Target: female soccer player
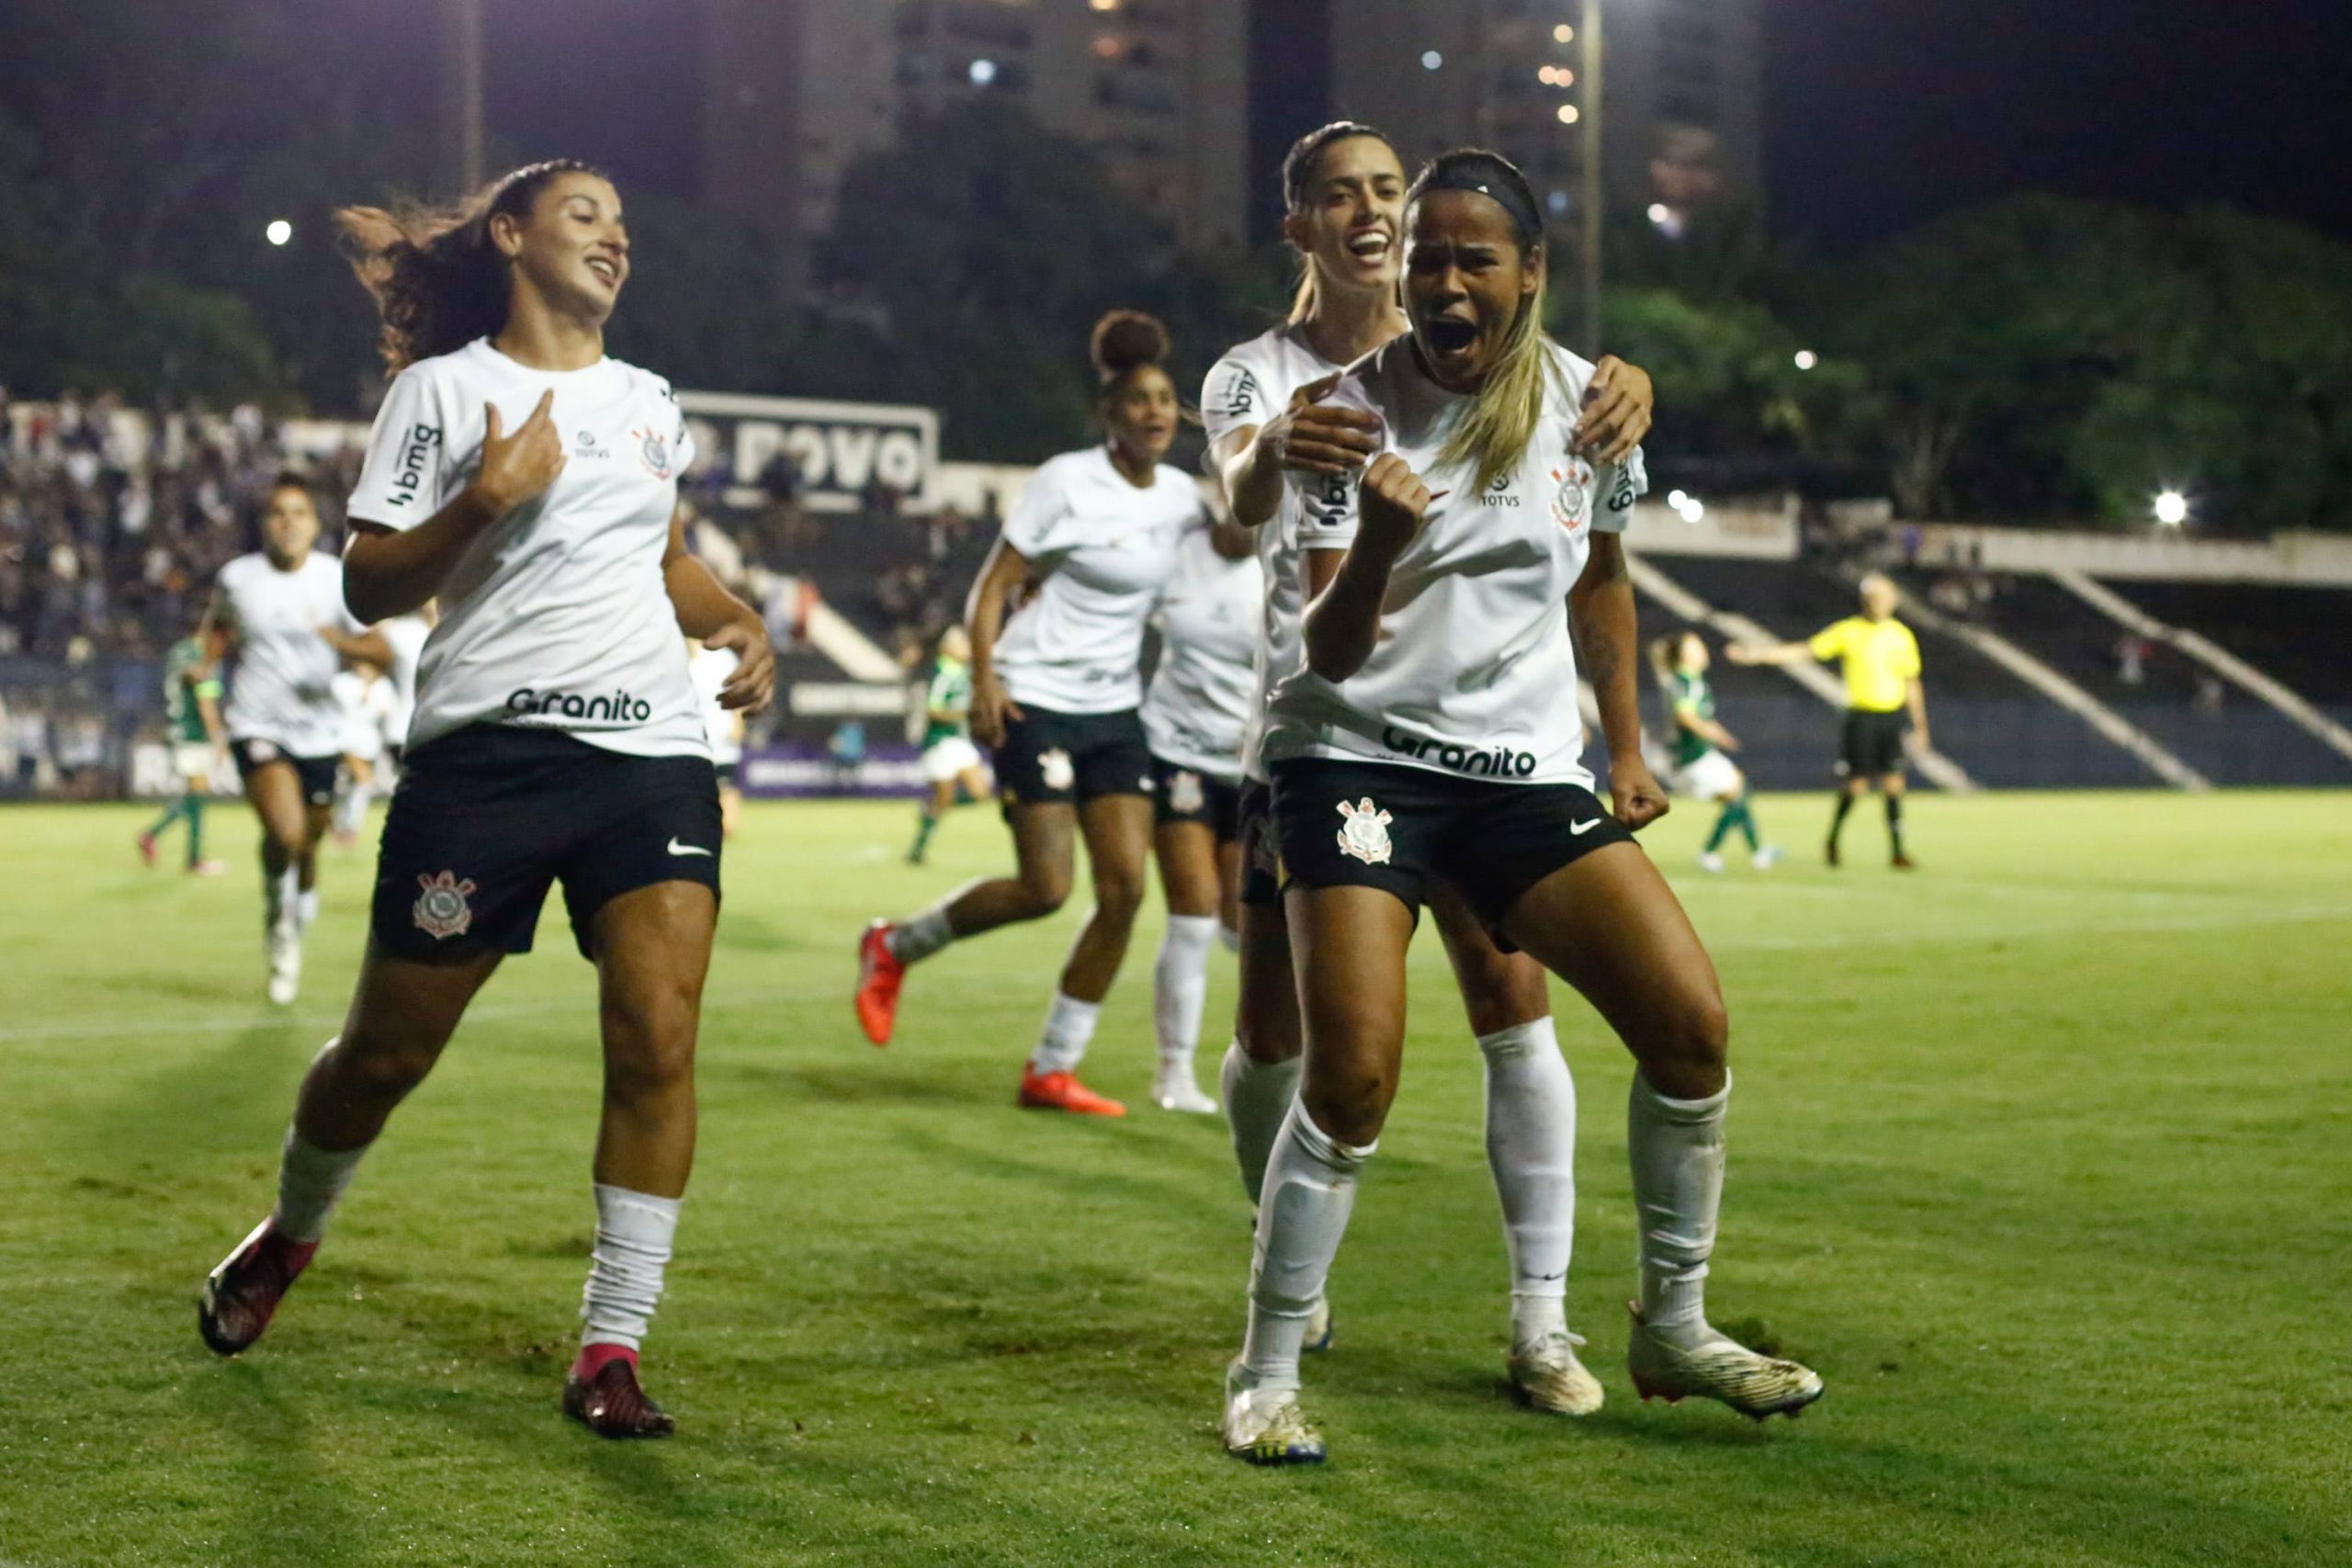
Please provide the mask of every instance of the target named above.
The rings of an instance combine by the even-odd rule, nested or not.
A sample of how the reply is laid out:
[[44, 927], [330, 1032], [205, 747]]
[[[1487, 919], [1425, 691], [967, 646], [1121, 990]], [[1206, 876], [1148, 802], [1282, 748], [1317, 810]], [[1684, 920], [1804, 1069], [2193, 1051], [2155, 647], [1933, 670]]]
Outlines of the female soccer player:
[[231, 560], [220, 572], [209, 619], [231, 637], [238, 651], [224, 713], [232, 756], [260, 823], [267, 994], [273, 1004], [289, 1005], [299, 994], [303, 935], [317, 915], [317, 846], [328, 827], [343, 751], [344, 716], [333, 682], [345, 660], [389, 660], [390, 647], [345, 608], [344, 561], [313, 551], [321, 523], [307, 480], [290, 472], [279, 475], [269, 492], [263, 518], [264, 550]]
[[136, 840], [142, 859], [150, 867], [156, 863], [159, 837], [176, 820], [187, 823], [186, 872], [197, 875], [218, 875], [226, 870], [224, 863], [203, 857], [203, 810], [211, 778], [227, 746], [220, 709], [225, 637], [219, 627], [200, 626], [198, 631], [174, 644], [164, 656], [164, 688], [175, 775], [181, 793]]
[[[1277, 515], [1287, 475], [1328, 478], [1351, 475], [1376, 450], [1376, 424], [1364, 411], [1324, 400], [1345, 367], [1396, 337], [1408, 323], [1396, 300], [1406, 175], [1393, 146], [1373, 127], [1343, 120], [1301, 137], [1283, 162], [1284, 233], [1302, 256], [1304, 274], [1289, 323], [1232, 350], [1208, 375], [1203, 400], [1212, 454], [1238, 523], [1256, 527], [1268, 585], [1238, 817], [1248, 860], [1241, 893], [1239, 997], [1235, 1038], [1222, 1070], [1223, 1096], [1244, 1188], [1258, 1203], [1268, 1156], [1300, 1083], [1299, 1026], [1290, 941], [1281, 910], [1270, 795], [1255, 733], [1274, 677], [1301, 664], [1302, 565], [1291, 520]], [[1576, 1359], [1561, 1307], [1574, 1222], [1575, 1089], [1555, 1038], [1544, 970], [1530, 958], [1502, 953], [1447, 883], [1431, 883], [1430, 901], [1486, 1068], [1487, 1151], [1501, 1202], [1512, 1277], [1512, 1350], [1507, 1365], [1515, 1388], [1539, 1411], [1580, 1416], [1600, 1407], [1601, 1387]], [[1649, 428], [1653, 390], [1644, 372], [1611, 358], [1595, 374], [1574, 434], [1577, 448], [1601, 460], [1623, 460]], [[1329, 1305], [1317, 1302], [1306, 1343], [1318, 1348], [1329, 1343]]]
[[1651, 661], [1674, 724], [1672, 786], [1678, 795], [1718, 802], [1721, 808], [1698, 863], [1712, 874], [1724, 871], [1720, 847], [1736, 826], [1743, 832], [1757, 870], [1769, 870], [1781, 859], [1778, 847], [1760, 843], [1745, 776], [1727, 753], [1739, 748], [1736, 739], [1716, 719], [1713, 693], [1706, 673], [1712, 661], [1705, 639], [1695, 631], [1686, 630], [1673, 637], [1657, 639], [1651, 646]]
[[1155, 971], [1154, 1009], [1159, 1056], [1152, 1098], [1163, 1110], [1214, 1114], [1220, 1107], [1197, 1086], [1193, 1066], [1205, 998], [1207, 959], [1218, 932], [1235, 931], [1241, 857], [1237, 828], [1242, 744], [1254, 697], [1256, 637], [1264, 602], [1264, 577], [1249, 531], [1229, 524], [1196, 527], [1185, 534], [1154, 618], [1161, 635], [1160, 657], [1140, 714], [1151, 751], [1155, 790], [1155, 849], [1168, 907], [1168, 921]]
[[[879, 1046], [890, 1040], [904, 970], [956, 941], [1056, 912], [1070, 891], [1076, 838], [1085, 839], [1097, 902], [1063, 969], [1038, 1044], [1023, 1068], [1017, 1100], [1023, 1106], [1122, 1117], [1124, 1105], [1084, 1088], [1074, 1076], [1124, 955], [1143, 892], [1152, 834], [1151, 763], [1139, 717], [1141, 644], [1148, 617], [1174, 566], [1180, 537], [1207, 515], [1196, 480], [1161, 460], [1177, 433], [1182, 409], [1163, 362], [1170, 349], [1165, 327], [1148, 315], [1116, 310], [1099, 321], [1091, 340], [1104, 444], [1048, 460], [1030, 479], [978, 578], [966, 611], [973, 651], [973, 734], [990, 748], [1018, 863], [1015, 876], [975, 882], [903, 922], [875, 921], [861, 940], [856, 1010], [868, 1038]], [[1023, 603], [1007, 619], [1007, 602], [1019, 593]]]
[[929, 793], [922, 807], [917, 836], [908, 856], [909, 864], [922, 865], [933, 834], [961, 796], [976, 803], [989, 799], [989, 788], [980, 756], [969, 738], [972, 694], [970, 641], [959, 625], [946, 628], [938, 640], [934, 671], [926, 694], [926, 728], [919, 761]]
[[[1298, 1405], [1298, 1351], [1396, 1086], [1404, 1025], [1406, 951], [1430, 878], [1444, 874], [1499, 939], [1534, 956], [1592, 1001], [1639, 1064], [1628, 1115], [1643, 1278], [1628, 1362], [1644, 1394], [1715, 1396], [1754, 1416], [1802, 1406], [1821, 1391], [1810, 1371], [1750, 1352], [1707, 1326], [1701, 1294], [1720, 1198], [1726, 1030], [1712, 964], [1674, 897], [1630, 836], [1667, 807], [1640, 754], [1633, 598], [1617, 535], [1642, 483], [1640, 457], [1594, 466], [1574, 451], [1571, 431], [1593, 370], [1542, 333], [1544, 254], [1540, 209], [1516, 168], [1489, 152], [1442, 156], [1419, 177], [1408, 200], [1405, 298], [1412, 330], [1350, 370], [1331, 400], [1377, 418], [1382, 447], [1359, 483], [1340, 473], [1295, 488], [1286, 502], [1307, 558], [1305, 666], [1283, 676], [1271, 698], [1265, 736], [1301, 998], [1307, 1067], [1265, 1173], [1246, 1344], [1229, 1370], [1222, 1434], [1230, 1451], [1263, 1463], [1320, 1460], [1325, 1445]], [[1583, 766], [1571, 616], [1601, 702], [1616, 817], [1599, 804]]]
[[585, 164], [556, 161], [516, 170], [452, 211], [346, 210], [341, 218], [383, 318], [386, 357], [396, 369], [350, 508], [347, 594], [360, 616], [396, 616], [437, 596], [442, 615], [423, 657], [403, 777], [385, 824], [368, 944], [345, 1025], [309, 1069], [284, 1147], [276, 1209], [206, 1280], [198, 1320], [207, 1345], [227, 1355], [253, 1345], [318, 1246], [332, 1209], [395, 1106], [428, 1074], [473, 998], [508, 953], [526, 952], [548, 886], [560, 879], [576, 942], [598, 972], [605, 1100], [593, 1173], [597, 1220], [581, 1351], [568, 1376], [562, 1408], [603, 1437], [662, 1437], [673, 1424], [639, 1386], [636, 1354], [660, 1295], [695, 1139], [693, 1051], [718, 903], [720, 827], [713, 771], [681, 632], [742, 657], [724, 700], [749, 712], [769, 700], [774, 664], [760, 615], [729, 595], [684, 547], [675, 492], [693, 447], [666, 383], [604, 355], [604, 329], [629, 273], [629, 240], [615, 187]]

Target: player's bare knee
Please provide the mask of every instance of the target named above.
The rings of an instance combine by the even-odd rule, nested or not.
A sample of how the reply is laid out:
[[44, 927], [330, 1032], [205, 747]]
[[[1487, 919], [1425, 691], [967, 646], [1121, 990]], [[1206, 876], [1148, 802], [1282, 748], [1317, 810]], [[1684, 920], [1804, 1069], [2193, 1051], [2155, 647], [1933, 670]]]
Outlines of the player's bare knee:
[[1334, 1140], [1361, 1147], [1377, 1141], [1396, 1088], [1393, 1076], [1374, 1068], [1331, 1072], [1310, 1072], [1300, 1094], [1303, 1107], [1317, 1127]]
[[335, 1046], [332, 1066], [334, 1085], [345, 1093], [372, 1100], [397, 1100], [414, 1089], [428, 1076], [439, 1055], [438, 1043], [418, 1038], [413, 1032], [348, 1027]]
[[1045, 919], [1057, 913], [1067, 901], [1070, 891], [1070, 878], [1066, 874], [1041, 873], [1023, 876], [1019, 885], [1019, 917], [1024, 919]]
[[1719, 993], [1711, 988], [1677, 998], [1656, 1020], [1639, 1054], [1645, 1071], [1661, 1091], [1679, 1098], [1703, 1098], [1719, 1089], [1728, 1056], [1728, 1014]]
[[1094, 887], [1096, 909], [1102, 919], [1125, 926], [1131, 926], [1139, 912], [1144, 897], [1144, 883], [1140, 877], [1131, 877], [1123, 874], [1108, 874], [1097, 872]]

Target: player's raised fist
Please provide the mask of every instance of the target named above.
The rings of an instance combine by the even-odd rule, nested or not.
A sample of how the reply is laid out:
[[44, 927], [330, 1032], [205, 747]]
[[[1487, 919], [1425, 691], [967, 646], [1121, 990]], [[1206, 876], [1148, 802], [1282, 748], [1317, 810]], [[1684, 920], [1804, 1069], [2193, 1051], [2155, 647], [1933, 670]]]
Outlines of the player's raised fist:
[[1391, 555], [1401, 552], [1418, 532], [1433, 497], [1418, 474], [1396, 453], [1385, 453], [1374, 460], [1362, 478], [1360, 493], [1361, 526], [1358, 539]]
[[1367, 411], [1323, 402], [1339, 384], [1340, 373], [1334, 372], [1297, 389], [1284, 412], [1261, 428], [1260, 440], [1272, 447], [1285, 468], [1320, 474], [1351, 474], [1378, 450], [1380, 421]]
[[567, 460], [551, 417], [552, 390], [546, 390], [525, 423], [509, 437], [503, 434], [502, 418], [494, 403], [487, 406], [487, 423], [480, 470], [474, 482], [476, 488], [501, 516], [543, 493], [562, 471]]

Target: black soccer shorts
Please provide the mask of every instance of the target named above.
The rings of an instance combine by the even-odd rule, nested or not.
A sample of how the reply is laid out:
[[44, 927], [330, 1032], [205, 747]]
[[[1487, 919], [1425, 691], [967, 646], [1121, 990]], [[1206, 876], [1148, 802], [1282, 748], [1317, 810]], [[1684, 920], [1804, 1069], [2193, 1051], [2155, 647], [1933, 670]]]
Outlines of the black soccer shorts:
[[1155, 755], [1150, 760], [1155, 786], [1155, 826], [1165, 826], [1174, 823], [1195, 823], [1210, 828], [1218, 845], [1235, 841], [1238, 832], [1238, 786], [1198, 769], [1172, 762]]
[[410, 750], [384, 828], [372, 908], [372, 934], [379, 946], [398, 957], [430, 963], [528, 950], [550, 885], [560, 880], [577, 946], [592, 961], [594, 917], [615, 897], [662, 882], [684, 879], [720, 890], [721, 825], [714, 769], [697, 756], [639, 757], [604, 750], [560, 733], [474, 724]]
[[1132, 709], [1099, 714], [1067, 714], [1022, 704], [1025, 716], [1007, 724], [1005, 743], [993, 749], [992, 763], [1005, 806], [1080, 803], [1114, 795], [1151, 795], [1154, 791], [1150, 753], [1137, 713]]
[[1273, 764], [1273, 796], [1283, 869], [1289, 884], [1312, 888], [1342, 886], [1377, 886], [1418, 910], [1434, 877], [1453, 885], [1500, 942], [1500, 922], [1523, 894], [1552, 874], [1605, 845], [1633, 842], [1633, 837], [1589, 789], [1571, 784], [1503, 784], [1389, 763], [1298, 759]]

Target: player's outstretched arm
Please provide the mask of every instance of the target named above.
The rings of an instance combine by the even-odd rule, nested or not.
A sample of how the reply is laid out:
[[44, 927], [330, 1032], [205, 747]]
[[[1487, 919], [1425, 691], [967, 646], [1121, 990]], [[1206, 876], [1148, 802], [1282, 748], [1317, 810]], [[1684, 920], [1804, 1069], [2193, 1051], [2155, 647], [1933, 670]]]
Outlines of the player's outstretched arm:
[[1746, 666], [1788, 666], [1812, 661], [1815, 657], [1808, 641], [1796, 641], [1763, 644], [1734, 642], [1726, 646], [1725, 656], [1733, 664]]
[[1583, 669], [1593, 684], [1610, 756], [1612, 810], [1628, 828], [1637, 831], [1668, 812], [1668, 801], [1643, 757], [1636, 670], [1640, 659], [1634, 597], [1620, 536], [1611, 533], [1594, 533], [1586, 567], [1569, 593], [1568, 608]]

